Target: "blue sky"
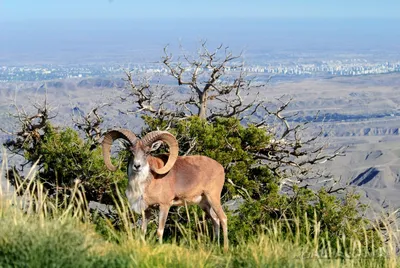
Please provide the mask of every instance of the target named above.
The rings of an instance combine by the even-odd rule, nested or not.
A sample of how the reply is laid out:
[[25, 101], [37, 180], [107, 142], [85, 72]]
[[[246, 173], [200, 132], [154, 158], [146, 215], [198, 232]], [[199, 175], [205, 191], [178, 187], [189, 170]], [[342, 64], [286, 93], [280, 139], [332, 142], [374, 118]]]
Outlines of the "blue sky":
[[168, 18], [262, 18], [381, 18], [400, 19], [400, 0], [395, 0], [279, 0], [250, 0], [246, 1], [242, 0], [143, 0], [139, 1], [131, 0], [0, 0], [0, 20], [60, 19], [135, 19]]

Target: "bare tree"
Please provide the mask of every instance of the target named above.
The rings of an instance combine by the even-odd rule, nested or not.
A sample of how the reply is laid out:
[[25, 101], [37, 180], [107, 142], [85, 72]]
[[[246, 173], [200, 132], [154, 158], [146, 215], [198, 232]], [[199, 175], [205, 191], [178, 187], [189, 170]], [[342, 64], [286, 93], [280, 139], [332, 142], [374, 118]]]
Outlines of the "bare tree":
[[[192, 93], [191, 98], [182, 103], [182, 105], [190, 105], [195, 107], [200, 118], [207, 119], [211, 119], [218, 116], [222, 116], [226, 117], [239, 115], [252, 107], [256, 101], [256, 97], [249, 103], [245, 104], [242, 96], [243, 92], [248, 93], [251, 87], [251, 80], [247, 79], [243, 64], [240, 60], [242, 55], [233, 55], [229, 48], [221, 45], [213, 51], [209, 51], [205, 42], [203, 42], [196, 58], [183, 54], [183, 62], [179, 59], [174, 63], [172, 54], [168, 53], [166, 46], [164, 49], [163, 63], [170, 75], [177, 80], [179, 86], [188, 86]], [[233, 78], [228, 75], [232, 72], [236, 73]], [[210, 107], [211, 100], [215, 102], [214, 107]], [[220, 108], [218, 104], [224, 104]]]
[[162, 65], [170, 76], [176, 79], [178, 86], [186, 88], [184, 98], [175, 98], [180, 94], [175, 94], [169, 87], [157, 85], [151, 86], [148, 79], [144, 79], [140, 80], [133, 77], [131, 72], [126, 72], [127, 79], [130, 89], [128, 94], [122, 98], [125, 100], [132, 97], [137, 106], [135, 110], [127, 112], [143, 112], [165, 118], [178, 118], [183, 119], [193, 115], [197, 115], [201, 118], [212, 122], [216, 117], [236, 117], [242, 119], [255, 113], [262, 103], [257, 96], [253, 96], [249, 97], [249, 93], [254, 93], [254, 89], [262, 85], [255, 85], [253, 80], [249, 78], [244, 69], [244, 65], [241, 61], [241, 54], [237, 55], [233, 55], [229, 48], [221, 45], [211, 52], [207, 49], [206, 42], [203, 42], [196, 56], [191, 56], [185, 53], [175, 61], [173, 55], [168, 52], [168, 47], [164, 47], [164, 55], [162, 59]]
[[13, 103], [12, 106], [15, 111], [14, 113], [10, 113], [9, 116], [16, 119], [18, 126], [17, 131], [13, 132], [8, 131], [4, 129], [0, 128], [2, 132], [15, 137], [15, 139], [8, 140], [4, 143], [5, 147], [13, 153], [20, 155], [23, 155], [23, 150], [28, 150], [26, 151], [34, 150], [34, 148], [41, 140], [44, 134], [44, 129], [49, 121], [57, 116], [57, 113], [52, 109], [47, 100], [47, 96], [46, 96], [42, 103], [36, 102], [32, 105], [33, 107], [33, 111], [29, 111], [24, 107], [17, 104], [16, 99]]

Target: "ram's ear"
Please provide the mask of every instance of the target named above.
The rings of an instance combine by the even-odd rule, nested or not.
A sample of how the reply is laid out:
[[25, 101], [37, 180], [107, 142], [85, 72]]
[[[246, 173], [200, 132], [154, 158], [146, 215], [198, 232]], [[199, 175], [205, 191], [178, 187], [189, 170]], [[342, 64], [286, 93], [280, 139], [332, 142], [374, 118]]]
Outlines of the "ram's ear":
[[151, 151], [156, 151], [158, 148], [159, 150], [159, 148], [163, 142], [164, 141], [160, 140], [155, 142], [151, 145], [151, 147], [150, 151], [153, 152]]

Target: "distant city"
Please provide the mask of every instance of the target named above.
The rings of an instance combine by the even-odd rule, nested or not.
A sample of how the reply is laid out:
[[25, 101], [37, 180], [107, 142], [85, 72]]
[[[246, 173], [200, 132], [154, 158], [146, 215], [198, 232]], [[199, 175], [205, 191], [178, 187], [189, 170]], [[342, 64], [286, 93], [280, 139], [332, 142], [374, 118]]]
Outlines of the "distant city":
[[399, 20], [375, 19], [276, 19], [228, 19], [224, 17], [219, 19], [179, 20], [174, 19], [124, 20], [46, 20], [15, 22], [0, 25], [0, 82], [21, 81], [36, 81], [75, 78], [123, 76], [126, 69], [142, 72], [165, 74], [167, 71], [161, 64], [157, 64], [165, 46], [175, 59], [180, 56], [180, 52], [196, 53], [201, 43], [206, 41], [206, 46], [211, 51], [223, 44], [222, 54], [225, 46], [234, 54], [242, 53], [248, 73], [259, 74], [260, 79], [271, 76], [276, 76], [285, 79], [309, 77], [352, 76], [400, 72], [400, 38], [397, 27]]
[[[366, 59], [355, 58], [351, 59], [327, 60], [307, 62], [282, 61], [283, 63], [277, 61], [267, 63], [249, 64], [245, 67], [245, 71], [252, 73], [262, 73], [270, 75], [309, 77], [318, 76], [351, 76], [400, 72], [400, 61], [391, 62], [387, 61], [371, 61]], [[151, 63], [114, 64], [99, 64], [61, 65], [48, 64], [28, 66], [7, 66], [9, 65], [0, 66], [0, 82], [23, 81], [37, 81], [73, 78], [101, 77], [112, 76], [121, 76], [126, 69], [142, 72], [163, 74], [167, 73], [167, 69], [155, 63]], [[234, 71], [234, 68], [228, 66], [227, 71]]]

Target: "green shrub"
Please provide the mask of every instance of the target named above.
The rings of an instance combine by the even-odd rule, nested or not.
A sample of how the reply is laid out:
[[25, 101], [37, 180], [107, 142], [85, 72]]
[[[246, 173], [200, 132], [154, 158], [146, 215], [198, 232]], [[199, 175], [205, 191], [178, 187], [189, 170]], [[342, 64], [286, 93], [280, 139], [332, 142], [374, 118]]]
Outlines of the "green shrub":
[[53, 197], [57, 195], [61, 201], [64, 194], [69, 195], [77, 180], [84, 188], [87, 201], [96, 201], [111, 205], [113, 202], [111, 195], [114, 183], [122, 187], [127, 186], [126, 174], [122, 168], [113, 173], [107, 170], [104, 164], [101, 148], [99, 147], [93, 149], [90, 142], [83, 140], [76, 131], [70, 128], [62, 129], [56, 129], [49, 123], [43, 128], [43, 134], [34, 146], [26, 142], [23, 147], [24, 156], [28, 163], [37, 163], [39, 170], [37, 174], [37, 179], [42, 182], [47, 190], [49, 195]]

